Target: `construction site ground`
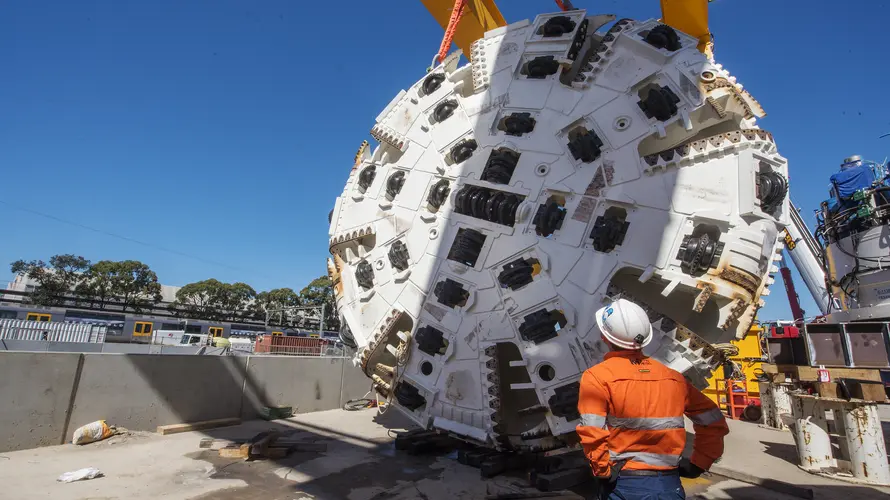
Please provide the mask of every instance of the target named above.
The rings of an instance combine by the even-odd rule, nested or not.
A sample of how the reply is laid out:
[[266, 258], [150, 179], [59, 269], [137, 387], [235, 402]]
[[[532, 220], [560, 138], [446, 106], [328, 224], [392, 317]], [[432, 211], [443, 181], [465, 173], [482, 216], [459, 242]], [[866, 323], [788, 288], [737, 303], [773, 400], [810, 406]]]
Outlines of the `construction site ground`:
[[[0, 498], [21, 499], [92, 499], [262, 499], [267, 500], [334, 499], [362, 500], [453, 499], [483, 499], [490, 495], [531, 491], [521, 474], [507, 474], [483, 480], [478, 469], [459, 464], [455, 454], [410, 455], [393, 447], [393, 432], [411, 428], [395, 411], [379, 415], [375, 408], [351, 412], [340, 410], [303, 414], [287, 420], [246, 422], [239, 426], [165, 436], [145, 432], [122, 435], [85, 446], [65, 445], [10, 452], [0, 455]], [[726, 441], [726, 454], [710, 476], [684, 482], [689, 499], [786, 499], [806, 497], [818, 499], [873, 499], [890, 497], [890, 489], [860, 486], [808, 474], [798, 468], [791, 434], [740, 421], [730, 421], [731, 432]], [[268, 428], [291, 433], [302, 442], [328, 445], [326, 451], [296, 452], [282, 459], [249, 461], [221, 458], [217, 451], [198, 448], [200, 438], [247, 439]], [[57, 483], [59, 474], [87, 467], [97, 467], [105, 476], [75, 483]], [[560, 498], [589, 498], [590, 490], [579, 486]]]

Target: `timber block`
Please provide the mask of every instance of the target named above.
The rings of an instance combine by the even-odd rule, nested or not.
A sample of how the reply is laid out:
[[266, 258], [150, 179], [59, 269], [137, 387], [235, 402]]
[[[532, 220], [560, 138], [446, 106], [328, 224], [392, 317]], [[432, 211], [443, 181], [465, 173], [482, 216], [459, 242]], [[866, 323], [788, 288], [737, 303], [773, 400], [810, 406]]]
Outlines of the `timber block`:
[[158, 426], [156, 430], [158, 434], [165, 435], [222, 427], [227, 426], [239, 425], [241, 422], [240, 418], [225, 418], [223, 419], [210, 420], [190, 423], [177, 424]]
[[530, 480], [533, 486], [542, 491], [547, 492], [564, 490], [584, 483], [593, 479], [593, 477], [589, 466], [575, 467], [577, 468], [563, 470], [545, 474], [533, 472], [530, 476]]

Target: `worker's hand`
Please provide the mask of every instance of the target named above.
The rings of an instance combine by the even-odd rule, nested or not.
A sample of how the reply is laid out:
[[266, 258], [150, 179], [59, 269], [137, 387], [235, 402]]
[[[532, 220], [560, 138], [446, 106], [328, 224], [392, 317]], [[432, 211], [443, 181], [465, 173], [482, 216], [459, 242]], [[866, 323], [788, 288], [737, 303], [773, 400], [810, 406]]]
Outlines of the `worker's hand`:
[[599, 494], [598, 498], [604, 499], [609, 497], [616, 487], [618, 478], [620, 472], [620, 468], [613, 466], [611, 466], [607, 474], [602, 476], [595, 476], [599, 484]]
[[605, 488], [614, 488], [617, 483], [620, 472], [620, 468], [615, 466], [610, 466], [609, 470], [607, 474], [602, 476], [597, 476], [597, 478], [601, 484]]
[[621, 468], [622, 467], [616, 466], [610, 466], [610, 473], [608, 481], [614, 487], [618, 480]]
[[705, 470], [694, 464], [690, 462], [690, 460], [686, 458], [682, 458], [680, 462], [678, 467], [679, 471], [679, 476], [687, 478], [696, 478], [702, 475], [705, 471]]

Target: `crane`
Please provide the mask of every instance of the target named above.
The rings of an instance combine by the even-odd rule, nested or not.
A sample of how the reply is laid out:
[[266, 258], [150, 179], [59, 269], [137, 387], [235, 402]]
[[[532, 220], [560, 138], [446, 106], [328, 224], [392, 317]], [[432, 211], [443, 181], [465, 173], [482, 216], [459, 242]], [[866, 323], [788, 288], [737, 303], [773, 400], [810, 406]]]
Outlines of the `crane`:
[[[816, 302], [822, 315], [828, 314], [830, 310], [830, 298], [826, 282], [826, 277], [821, 257], [822, 253], [819, 245], [806, 226], [795, 205], [789, 201], [791, 225], [786, 226], [784, 239], [785, 248], [803, 279], [808, 290]], [[786, 290], [791, 279], [790, 272], [782, 270], [783, 277], [786, 281]], [[796, 320], [798, 319], [793, 302], [791, 306]], [[789, 290], [789, 300], [791, 300], [791, 294]]]

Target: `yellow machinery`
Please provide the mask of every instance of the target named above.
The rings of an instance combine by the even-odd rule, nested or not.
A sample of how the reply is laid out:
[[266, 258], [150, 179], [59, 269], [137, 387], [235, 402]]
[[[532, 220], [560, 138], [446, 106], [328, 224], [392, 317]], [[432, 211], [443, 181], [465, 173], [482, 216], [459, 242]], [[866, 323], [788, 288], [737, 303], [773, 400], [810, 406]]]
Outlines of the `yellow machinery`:
[[708, 26], [708, 4], [711, 0], [661, 0], [662, 21], [666, 24], [699, 40], [698, 49], [710, 57], [712, 56], [712, 38]]
[[[759, 326], [755, 324], [743, 339], [730, 342], [739, 349], [737, 354], [729, 358], [740, 366], [744, 375], [744, 384], [740, 383], [736, 384], [737, 388], [746, 385], [747, 391], [747, 399], [760, 398], [759, 385], [756, 381], [756, 371], [761, 368], [762, 351], [761, 342], [761, 336], [764, 330]], [[733, 385], [725, 381], [722, 369], [718, 369], [708, 381], [708, 388], [702, 392], [718, 404], [723, 409], [727, 409], [730, 403], [726, 387]], [[727, 413], [732, 415], [731, 411]]]
[[[485, 32], [508, 24], [493, 0], [420, 0], [442, 27], [447, 31], [452, 17], [452, 11], [457, 7], [463, 9], [453, 34], [453, 41], [464, 54], [470, 54], [470, 45], [476, 40], [482, 38]], [[712, 56], [712, 39], [708, 26], [708, 4], [711, 0], [661, 0], [662, 22], [699, 40], [698, 49], [709, 56]]]

